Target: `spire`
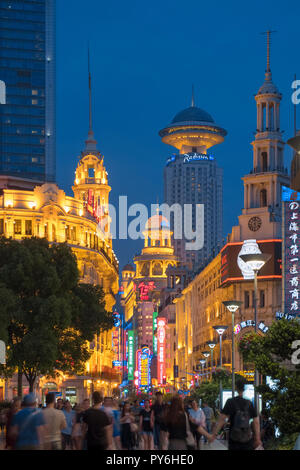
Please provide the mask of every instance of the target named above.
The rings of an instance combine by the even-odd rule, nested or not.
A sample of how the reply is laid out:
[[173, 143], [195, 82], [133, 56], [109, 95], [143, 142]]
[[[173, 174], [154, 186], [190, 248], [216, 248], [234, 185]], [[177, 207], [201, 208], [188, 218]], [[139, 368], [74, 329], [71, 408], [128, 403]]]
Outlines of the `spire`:
[[194, 85], [192, 85], [192, 94], [191, 107], [195, 107], [195, 103], [194, 92]]
[[88, 47], [88, 66], [89, 84], [89, 131], [93, 130], [92, 129], [92, 90], [91, 79], [90, 60], [90, 53], [89, 44]]
[[277, 31], [266, 30], [268, 31], [263, 32], [262, 34], [267, 36], [267, 66], [265, 76], [266, 81], [271, 81], [272, 79], [272, 75], [270, 65], [270, 57], [271, 39], [271, 34]]
[[97, 151], [97, 147], [96, 146], [97, 142], [95, 139], [93, 130], [92, 125], [92, 83], [90, 65], [90, 49], [88, 44], [88, 71], [89, 91], [89, 125], [88, 138], [86, 141], [86, 146], [85, 151]]

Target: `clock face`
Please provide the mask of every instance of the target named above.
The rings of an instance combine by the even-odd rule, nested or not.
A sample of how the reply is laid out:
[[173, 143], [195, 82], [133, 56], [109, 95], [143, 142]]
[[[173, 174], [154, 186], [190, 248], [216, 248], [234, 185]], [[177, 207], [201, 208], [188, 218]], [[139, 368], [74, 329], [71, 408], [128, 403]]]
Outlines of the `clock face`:
[[261, 228], [262, 224], [262, 220], [258, 217], [252, 217], [249, 221], [248, 226], [251, 231], [255, 232], [259, 230]]

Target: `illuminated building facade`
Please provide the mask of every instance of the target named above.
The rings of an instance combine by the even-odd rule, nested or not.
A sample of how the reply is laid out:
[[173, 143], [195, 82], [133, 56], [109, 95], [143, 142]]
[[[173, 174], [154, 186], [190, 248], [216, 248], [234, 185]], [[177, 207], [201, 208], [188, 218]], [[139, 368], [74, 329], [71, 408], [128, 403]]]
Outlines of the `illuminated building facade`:
[[[193, 97], [190, 107], [178, 113], [170, 125], [159, 132], [163, 142], [176, 148], [179, 152], [168, 159], [164, 171], [164, 201], [170, 206], [177, 203], [183, 208], [185, 204], [192, 204], [192, 215], [191, 228], [195, 233], [196, 227], [196, 204], [204, 204], [204, 245], [202, 249], [192, 250], [186, 250], [186, 238], [174, 240], [175, 253], [181, 262], [186, 264], [191, 268], [198, 269], [206, 264], [220, 249], [222, 245], [223, 223], [223, 170], [219, 168], [215, 158], [207, 152], [212, 146], [222, 143], [227, 134], [225, 130], [216, 125], [212, 117], [205, 111], [195, 106]], [[171, 229], [176, 234], [175, 220], [171, 212]]]
[[[244, 184], [244, 208], [239, 218], [239, 226], [233, 227], [227, 243], [220, 252], [193, 280], [174, 301], [176, 306], [177, 360], [179, 371], [178, 388], [185, 383], [191, 387], [192, 372], [200, 369], [199, 364], [200, 359], [204, 359], [203, 352], [210, 351], [207, 343], [213, 341], [217, 343], [213, 355], [213, 367], [220, 364], [219, 338], [212, 326], [224, 325], [228, 327], [223, 336], [222, 365], [231, 369], [231, 338], [232, 334], [231, 315], [221, 303], [227, 300], [240, 300], [242, 305], [235, 315], [235, 339], [254, 328], [254, 295], [253, 272], [249, 272], [239, 255], [259, 249], [261, 253], [271, 254], [271, 259], [260, 271], [258, 277], [258, 330], [262, 335], [276, 318], [276, 313], [282, 309], [282, 210], [281, 198], [282, 186], [289, 186], [289, 178], [284, 166], [284, 145], [280, 128], [280, 107], [281, 95], [273, 83], [270, 68], [268, 47], [268, 60], [265, 81], [255, 98], [257, 105], [257, 132], [253, 146], [253, 170], [243, 178]], [[236, 350], [235, 371], [250, 375], [254, 365], [244, 363]], [[206, 371], [211, 372], [211, 356], [206, 362]]]
[[55, 59], [55, 0], [24, 1], [20, 0], [12, 0], [8, 2], [1, 1], [0, 38], [0, 78], [1, 84], [0, 119], [0, 187], [27, 189], [33, 189], [36, 184], [55, 181], [56, 166], [55, 157]]
[[[109, 228], [108, 197], [110, 189], [108, 183], [102, 155], [97, 150], [92, 130], [90, 129], [87, 142], [78, 164], [73, 189], [75, 197], [70, 197], [54, 183], [46, 183], [31, 190], [22, 190], [4, 189], [0, 199], [0, 235], [18, 240], [28, 237], [37, 237], [46, 238], [52, 243], [62, 243], [67, 242], [76, 256], [81, 277], [81, 282], [99, 285], [104, 289], [106, 309], [111, 312], [115, 303], [115, 297], [118, 292], [118, 261], [113, 251]], [[52, 381], [52, 385], [44, 383], [44, 378], [39, 380], [38, 390], [42, 396], [45, 391], [56, 388], [73, 401], [79, 402], [94, 390], [100, 390], [106, 394], [111, 394], [113, 389], [120, 383], [120, 378], [116, 370], [112, 369], [112, 364], [116, 357], [113, 347], [113, 331], [107, 331], [102, 333], [90, 343], [91, 359], [87, 362], [85, 376], [69, 377], [65, 375]], [[16, 385], [14, 379], [10, 385], [11, 393]]]
[[[143, 248], [141, 254], [134, 257], [134, 262], [136, 266], [136, 270], [130, 265], [126, 265], [122, 272], [122, 286], [121, 301], [124, 311], [125, 322], [130, 325], [130, 330], [134, 329], [134, 342], [135, 352], [142, 349], [145, 346], [149, 346], [152, 356], [155, 348], [154, 342], [155, 338], [153, 324], [153, 315], [158, 313], [158, 309], [161, 301], [161, 293], [167, 286], [167, 270], [177, 265], [177, 259], [174, 254], [174, 249], [171, 241], [172, 233], [167, 219], [161, 215], [156, 214], [147, 221], [143, 234], [145, 239]], [[153, 362], [152, 371], [157, 368], [156, 358]], [[152, 376], [156, 376], [156, 371]]]

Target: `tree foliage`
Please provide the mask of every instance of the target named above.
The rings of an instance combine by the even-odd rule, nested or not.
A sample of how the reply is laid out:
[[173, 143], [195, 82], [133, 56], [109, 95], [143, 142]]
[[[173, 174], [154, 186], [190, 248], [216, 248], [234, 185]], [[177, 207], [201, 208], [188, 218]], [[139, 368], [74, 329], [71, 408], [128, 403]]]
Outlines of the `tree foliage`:
[[265, 336], [261, 336], [258, 334], [250, 333], [242, 338], [239, 345], [239, 349], [243, 356], [244, 360], [253, 362], [258, 371], [264, 376], [269, 376], [276, 382], [276, 386], [271, 387], [267, 384], [261, 385], [258, 389], [264, 400], [270, 408], [270, 416], [283, 434], [289, 435], [300, 431], [300, 365], [292, 364], [292, 356], [295, 351], [292, 347], [292, 343], [300, 339], [300, 323], [296, 320], [289, 321], [285, 319], [274, 322]]
[[[211, 408], [215, 410], [218, 408], [220, 391], [220, 381], [222, 381], [222, 385], [223, 389], [232, 390], [232, 378], [231, 371], [225, 368], [218, 367], [213, 371], [212, 380], [203, 382], [197, 387], [193, 391], [190, 398], [198, 400], [201, 399], [202, 403], [207, 402]], [[235, 380], [239, 379], [244, 380], [243, 377], [238, 374], [235, 374]]]
[[90, 285], [80, 284], [76, 258], [67, 244], [49, 244], [46, 239], [32, 238], [19, 241], [2, 238], [0, 242], [0, 337], [8, 344], [7, 365], [1, 370], [5, 374], [19, 367], [25, 375], [32, 390], [35, 379], [39, 374], [53, 376], [58, 371], [80, 373], [84, 371], [84, 365], [90, 354], [87, 342], [93, 340], [94, 335], [112, 327], [113, 323], [112, 317], [105, 309], [103, 292], [101, 288]]

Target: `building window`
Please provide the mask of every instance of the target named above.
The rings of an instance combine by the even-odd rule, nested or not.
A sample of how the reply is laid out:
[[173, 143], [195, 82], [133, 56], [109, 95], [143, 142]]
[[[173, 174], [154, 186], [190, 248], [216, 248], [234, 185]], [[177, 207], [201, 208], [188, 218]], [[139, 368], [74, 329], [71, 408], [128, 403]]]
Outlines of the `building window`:
[[261, 157], [261, 167], [263, 168], [261, 168], [263, 172], [266, 172], [268, 169], [268, 161], [267, 152], [262, 152]]
[[260, 308], [266, 307], [265, 306], [265, 292], [264, 290], [260, 290]]
[[249, 308], [250, 304], [250, 298], [249, 291], [245, 291], [244, 294], [244, 306], [245, 308]]
[[22, 221], [20, 220], [15, 220], [14, 227], [14, 234], [17, 235], [21, 235], [22, 233]]
[[52, 226], [52, 241], [56, 242], [56, 227], [53, 223]]
[[69, 240], [70, 238], [70, 227], [67, 225], [65, 228], [65, 234], [66, 240]]
[[266, 189], [262, 189], [260, 192], [260, 207], [266, 207], [267, 205], [267, 191]]
[[0, 235], [3, 235], [4, 233], [4, 219], [0, 219]]
[[28, 236], [32, 236], [32, 221], [30, 220], [26, 220], [25, 223], [25, 234]]

